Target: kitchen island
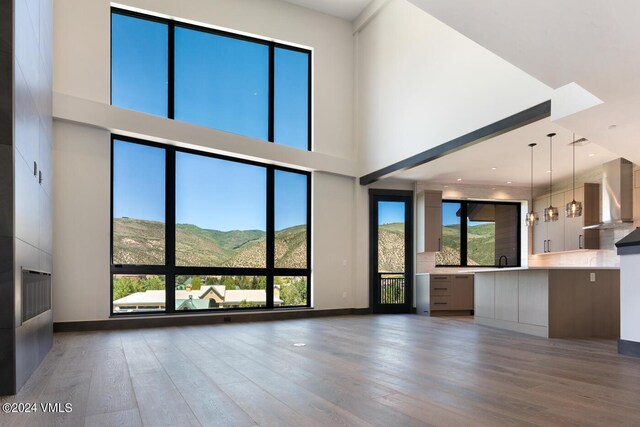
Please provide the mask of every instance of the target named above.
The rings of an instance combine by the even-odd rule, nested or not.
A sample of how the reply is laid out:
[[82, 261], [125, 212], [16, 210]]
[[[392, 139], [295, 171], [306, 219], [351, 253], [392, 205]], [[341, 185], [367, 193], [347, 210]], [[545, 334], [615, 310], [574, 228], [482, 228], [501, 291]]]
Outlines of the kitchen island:
[[473, 271], [475, 275], [475, 323], [550, 338], [586, 337], [617, 338], [620, 332], [620, 278], [619, 269], [611, 268], [565, 267], [525, 267], [520, 268], [485, 269]]

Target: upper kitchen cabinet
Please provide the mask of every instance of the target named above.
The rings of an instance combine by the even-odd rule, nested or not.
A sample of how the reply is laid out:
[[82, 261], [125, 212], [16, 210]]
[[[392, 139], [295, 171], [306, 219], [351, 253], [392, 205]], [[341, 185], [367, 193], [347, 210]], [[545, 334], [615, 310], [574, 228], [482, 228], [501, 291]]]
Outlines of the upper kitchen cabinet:
[[575, 188], [575, 200], [583, 202], [583, 212], [581, 216], [576, 218], [567, 218], [565, 214], [565, 205], [573, 200], [573, 190], [552, 194], [552, 204], [559, 209], [559, 220], [546, 223], [543, 219], [543, 211], [549, 204], [549, 195], [534, 200], [534, 209], [538, 214], [540, 219], [533, 231], [533, 253], [537, 254], [585, 249], [599, 249], [599, 230], [583, 230], [584, 226], [596, 224], [599, 222], [599, 184], [585, 183], [583, 187]]
[[[534, 201], [534, 209], [538, 214], [539, 220], [533, 230], [534, 236], [534, 253], [539, 253], [558, 252], [564, 250], [564, 192], [553, 194], [550, 201], [548, 195], [539, 198]], [[559, 212], [559, 216], [558, 221], [544, 222], [544, 209], [549, 207], [549, 203], [558, 208]]]
[[[583, 230], [584, 226], [599, 224], [599, 196], [600, 188], [599, 184], [584, 183], [584, 187], [576, 188], [575, 193], [575, 200], [583, 202], [583, 212], [580, 217], [572, 218], [564, 217], [565, 223], [565, 241], [564, 246], [566, 251], [582, 249], [599, 249], [599, 230]], [[565, 205], [573, 200], [573, 191], [571, 190], [565, 192]]]
[[441, 250], [442, 246], [442, 192], [438, 191], [425, 191], [417, 194], [417, 250], [419, 253], [426, 252], [437, 252]]

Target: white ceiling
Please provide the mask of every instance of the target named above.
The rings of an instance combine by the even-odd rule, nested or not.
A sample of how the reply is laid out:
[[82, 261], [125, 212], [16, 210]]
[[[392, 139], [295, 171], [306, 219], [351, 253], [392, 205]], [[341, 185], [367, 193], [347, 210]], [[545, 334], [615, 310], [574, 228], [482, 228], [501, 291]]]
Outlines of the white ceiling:
[[[462, 178], [461, 184], [530, 186], [530, 143], [538, 143], [534, 148], [534, 185], [541, 187], [548, 185], [549, 179], [549, 140], [546, 135], [554, 131], [557, 135], [553, 139], [553, 183], [572, 178], [572, 132], [552, 122], [547, 118], [459, 151], [436, 160], [408, 170], [394, 174], [393, 178], [423, 181], [446, 184], [458, 184], [457, 179]], [[578, 175], [598, 167], [602, 164], [619, 156], [589, 141], [583, 145], [576, 145], [576, 171]], [[576, 139], [582, 137], [576, 134]]]
[[318, 11], [344, 19], [351, 21], [355, 19], [370, 2], [372, 0], [284, 0], [284, 1]]
[[541, 0], [537, 1], [487, 0], [480, 2], [476, 0], [409, 0], [425, 11], [554, 89], [574, 81], [602, 100], [602, 104], [571, 116], [560, 119], [557, 123], [575, 131], [613, 152], [636, 163], [640, 163], [640, 0], [617, 0], [613, 2], [598, 0]]

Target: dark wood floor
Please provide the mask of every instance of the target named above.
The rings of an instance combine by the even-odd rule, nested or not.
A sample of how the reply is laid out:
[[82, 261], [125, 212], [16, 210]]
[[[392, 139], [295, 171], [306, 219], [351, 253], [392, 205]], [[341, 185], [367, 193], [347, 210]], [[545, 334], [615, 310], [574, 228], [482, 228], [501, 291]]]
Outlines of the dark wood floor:
[[[617, 355], [615, 341], [595, 340], [547, 340], [474, 325], [469, 319], [433, 318], [411, 315], [355, 316], [269, 322], [105, 332], [56, 334], [54, 348], [17, 397], [0, 399], [4, 402], [47, 402], [72, 403], [73, 411], [66, 414], [0, 414], [0, 426], [144, 426], [233, 425], [298, 426], [537, 425], [640, 425], [640, 359]], [[299, 342], [308, 344], [304, 347], [292, 346]]]

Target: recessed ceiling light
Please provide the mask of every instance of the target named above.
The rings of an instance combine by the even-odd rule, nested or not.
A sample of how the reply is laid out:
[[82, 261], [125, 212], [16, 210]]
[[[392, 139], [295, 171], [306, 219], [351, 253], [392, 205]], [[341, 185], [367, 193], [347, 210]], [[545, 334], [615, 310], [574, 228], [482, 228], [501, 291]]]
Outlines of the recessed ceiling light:
[[612, 124], [608, 126], [608, 129], [611, 130], [616, 128], [617, 126], [616, 124]]
[[460, 182], [462, 181], [462, 178], [458, 178], [457, 181]]
[[496, 190], [496, 187], [492, 187], [492, 190]]
[[507, 184], [512, 184], [512, 181], [507, 181]]
[[444, 188], [448, 188], [449, 186], [448, 185], [444, 185]]
[[590, 157], [594, 157], [595, 155], [595, 153], [589, 153], [588, 157], [589, 156]]
[[492, 167], [491, 170], [497, 170], [497, 167]]
[[546, 172], [547, 174], [551, 173], [551, 170], [547, 170]]

